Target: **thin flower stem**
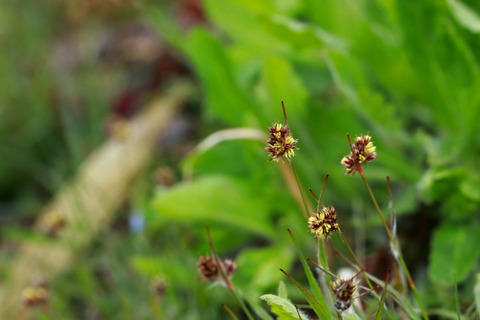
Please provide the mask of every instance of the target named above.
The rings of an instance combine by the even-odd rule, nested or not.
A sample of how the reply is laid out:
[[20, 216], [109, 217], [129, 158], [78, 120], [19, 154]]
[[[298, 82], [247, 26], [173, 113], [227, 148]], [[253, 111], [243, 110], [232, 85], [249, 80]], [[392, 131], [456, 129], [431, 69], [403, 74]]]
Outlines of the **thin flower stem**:
[[217, 253], [211, 237], [210, 229], [208, 227], [206, 228], [208, 237], [209, 245], [212, 251], [212, 255], [216, 262], [219, 267], [219, 270], [223, 280], [227, 286], [228, 290], [233, 294], [235, 298], [238, 302], [249, 320], [255, 320], [255, 319], [250, 312], [245, 304], [243, 300], [239, 295], [237, 291], [238, 289], [234, 287], [231, 281], [225, 272], [223, 264], [220, 259]]
[[234, 296], [235, 298], [239, 303], [243, 311], [249, 320], [255, 320], [255, 319], [248, 309], [245, 303], [237, 290], [239, 289], [235, 288], [232, 290], [230, 290]]
[[298, 189], [301, 196], [304, 209], [305, 213], [304, 214], [307, 219], [311, 215], [309, 212], [309, 207], [305, 196], [303, 191], [302, 190], [298, 175], [294, 164], [292, 159], [289, 163], [295, 178]]
[[417, 290], [413, 280], [404, 260], [400, 250], [398, 247], [397, 238], [393, 236], [393, 235], [379, 206], [375, 196], [367, 180], [363, 170], [359, 171], [359, 173], [365, 185], [374, 205], [377, 212], [382, 222], [386, 232], [391, 242], [393, 247], [396, 251], [395, 255], [397, 260], [400, 264], [404, 272], [407, 279], [409, 285], [413, 292], [420, 309], [421, 309], [422, 315], [424, 319], [428, 319], [428, 316], [422, 300]]
[[364, 268], [362, 266], [356, 255], [351, 247], [344, 237], [342, 232], [339, 232], [339, 234], [343, 243], [345, 244], [350, 254], [354, 260], [356, 265], [360, 269], [363, 276], [366, 282], [370, 289], [373, 289], [374, 287], [367, 275]]
[[238, 320], [238, 319], [231, 309], [226, 305], [224, 304], [222, 304], [222, 306], [228, 313], [233, 320]]
[[359, 173], [365, 185], [374, 205], [377, 212], [380, 218], [388, 236], [390, 240], [390, 241], [395, 242], [393, 236], [381, 210], [370, 186], [363, 171], [364, 170], [360, 171], [359, 172]]
[[322, 203], [321, 203], [323, 195], [326, 185], [327, 182], [329, 177], [329, 174], [327, 173], [324, 179], [324, 180], [321, 191], [320, 192], [317, 201], [317, 212], [319, 209], [320, 205], [324, 206], [323, 205]]

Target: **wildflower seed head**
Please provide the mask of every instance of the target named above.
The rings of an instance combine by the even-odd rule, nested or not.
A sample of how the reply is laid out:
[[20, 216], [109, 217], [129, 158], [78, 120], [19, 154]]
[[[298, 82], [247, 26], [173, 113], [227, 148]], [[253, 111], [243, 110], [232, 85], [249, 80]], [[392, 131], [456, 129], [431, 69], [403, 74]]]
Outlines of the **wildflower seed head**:
[[[201, 276], [201, 281], [217, 281], [221, 279], [220, 267], [215, 259], [209, 256], [204, 257], [202, 256], [197, 264], [199, 272]], [[225, 273], [228, 278], [231, 278], [236, 269], [236, 265], [231, 259], [227, 259], [222, 262], [222, 266]]]
[[294, 145], [298, 142], [292, 136], [289, 127], [285, 125], [279, 123], [275, 123], [269, 129], [269, 140], [267, 140], [268, 147], [264, 148], [269, 152], [270, 159], [277, 162], [281, 159], [291, 159], [294, 155], [294, 150], [299, 149]]
[[376, 148], [371, 140], [371, 136], [367, 135], [362, 135], [355, 138], [354, 142], [351, 146], [351, 152], [347, 155], [342, 158], [341, 163], [347, 170], [346, 174], [352, 174], [356, 172], [359, 165], [375, 160], [377, 156], [376, 151], [375, 153]]
[[233, 260], [229, 259], [227, 259], [223, 261], [223, 263], [224, 269], [227, 275], [227, 276], [231, 276], [235, 271], [237, 267]]
[[201, 278], [202, 281], [214, 281], [218, 280], [219, 272], [218, 266], [216, 262], [212, 257], [208, 256], [205, 257], [201, 256], [197, 264]]
[[22, 300], [25, 307], [30, 307], [43, 306], [47, 304], [48, 302], [48, 291], [46, 287], [44, 286], [38, 285], [34, 285], [36, 286], [30, 286], [25, 288], [22, 292]]
[[311, 231], [317, 238], [324, 239], [329, 237], [332, 232], [336, 232], [341, 231], [337, 222], [336, 212], [335, 207], [331, 206], [329, 207], [324, 207], [313, 216], [309, 218], [308, 223], [309, 227]]
[[335, 307], [337, 311], [342, 312], [348, 309], [351, 305], [359, 282], [353, 278], [347, 279], [340, 278], [330, 284], [334, 293], [335, 299]]
[[341, 163], [346, 169], [347, 170], [346, 174], [352, 174], [356, 171], [356, 167], [355, 162], [351, 154], [344, 156], [341, 161]]
[[53, 237], [58, 235], [65, 227], [67, 223], [65, 217], [59, 213], [54, 211], [55, 212], [50, 212], [45, 215], [44, 218], [41, 223], [40, 227], [43, 232], [47, 235]]
[[168, 286], [165, 279], [159, 277], [155, 277], [152, 281], [151, 283], [151, 287], [152, 287], [154, 293], [159, 296], [164, 296], [167, 291], [168, 287]]

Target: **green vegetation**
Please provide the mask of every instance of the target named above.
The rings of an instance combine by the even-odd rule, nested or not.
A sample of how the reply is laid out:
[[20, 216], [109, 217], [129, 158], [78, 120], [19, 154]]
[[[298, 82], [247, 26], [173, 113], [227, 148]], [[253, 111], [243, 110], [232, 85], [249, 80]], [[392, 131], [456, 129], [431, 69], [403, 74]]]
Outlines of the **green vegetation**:
[[[38, 319], [209, 319], [246, 318], [271, 319], [270, 310], [282, 319], [336, 318], [329, 282], [337, 270], [357, 259], [378, 289], [357, 299], [364, 302], [364, 311], [355, 306], [356, 315], [343, 316], [347, 319], [455, 318], [472, 320], [479, 312], [480, 173], [478, 169], [480, 146], [478, 123], [480, 116], [480, 3], [455, 0], [401, 1], [295, 0], [203, 0], [203, 15], [187, 23], [185, 7], [177, 3], [140, 2], [113, 10], [114, 14], [88, 10], [89, 17], [67, 16], [68, 6], [29, 1], [25, 6], [23, 21], [16, 18], [15, 2], [7, 1], [0, 16], [5, 53], [0, 59], [2, 76], [0, 155], [1, 198], [8, 209], [0, 211], [3, 266], [0, 275], [8, 277], [8, 265], [16, 258], [8, 244], [41, 241], [28, 226], [46, 202], [70, 180], [88, 154], [103, 141], [112, 96], [129, 81], [149, 78], [149, 63], [129, 69], [119, 61], [96, 61], [92, 52], [79, 50], [79, 60], [73, 66], [52, 56], [53, 47], [65, 45], [56, 33], [62, 26], [71, 25], [81, 49], [98, 40], [95, 31], [137, 23], [154, 29], [190, 70], [197, 89], [184, 113], [197, 132], [161, 150], [166, 154], [152, 157], [151, 168], [168, 167], [173, 173], [175, 184], [153, 184], [154, 169], [146, 169], [123, 200], [146, 224], [137, 233], [127, 230], [127, 212], [122, 212], [110, 228], [104, 228], [87, 250], [77, 254], [78, 263], [50, 284], [49, 311], [38, 310]], [[206, 230], [207, 226], [220, 259], [233, 258], [237, 268], [232, 278], [235, 296], [224, 286], [200, 281], [197, 266], [198, 257], [212, 255]], [[269, 161], [265, 150], [268, 130], [272, 123], [284, 123], [280, 101], [284, 101], [290, 130], [298, 143], [292, 163]], [[341, 233], [333, 233], [329, 240], [315, 240], [306, 219], [318, 204], [307, 188], [317, 195], [328, 173], [328, 182], [322, 194], [322, 203], [336, 207]], [[368, 133], [376, 147], [377, 159], [363, 167], [366, 174], [346, 175], [340, 161], [350, 152], [347, 132], [353, 138]], [[177, 83], [171, 78], [166, 85], [154, 87], [139, 103]], [[409, 287], [406, 266], [416, 287]], [[387, 269], [391, 269], [389, 284], [385, 284]], [[355, 278], [360, 281], [368, 276], [364, 272]], [[391, 197], [385, 177], [391, 180]], [[319, 262], [321, 269], [304, 258]]]

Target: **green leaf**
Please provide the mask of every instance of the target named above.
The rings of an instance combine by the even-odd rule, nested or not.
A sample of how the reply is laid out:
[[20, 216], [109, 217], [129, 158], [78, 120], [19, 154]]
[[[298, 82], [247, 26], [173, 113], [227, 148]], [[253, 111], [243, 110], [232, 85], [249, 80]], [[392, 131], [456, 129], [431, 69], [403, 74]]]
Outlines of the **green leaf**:
[[473, 223], [466, 225], [457, 225], [445, 223], [434, 232], [430, 257], [429, 274], [432, 279], [439, 284], [448, 285], [452, 285], [456, 282], [460, 282], [465, 279], [469, 272], [471, 272], [477, 262], [480, 252], [480, 247], [476, 245], [480, 242], [480, 226]]
[[316, 314], [321, 319], [328, 319], [332, 318], [331, 315], [330, 311], [327, 305], [324, 304], [321, 300], [317, 300], [312, 294], [297, 281], [290, 275], [286, 272], [284, 270], [280, 269], [292, 282], [300, 291]]
[[215, 223], [227, 225], [239, 231], [248, 231], [272, 238], [274, 237], [274, 232], [268, 220], [266, 205], [262, 198], [258, 196], [258, 190], [251, 190], [248, 183], [223, 176], [209, 176], [195, 181], [182, 183], [168, 190], [163, 190], [156, 194], [153, 201], [153, 207], [161, 217], [170, 221], [185, 222], [206, 225], [210, 223]]
[[186, 51], [190, 58], [194, 68], [204, 87], [206, 95], [207, 105], [211, 114], [233, 125], [243, 125], [249, 111], [253, 110], [252, 102], [242, 90], [237, 82], [235, 77], [232, 71], [233, 67], [225, 48], [221, 41], [203, 29], [197, 28], [192, 31], [186, 42]]
[[271, 310], [274, 314], [278, 315], [278, 320], [286, 320], [301, 319], [306, 320], [311, 319], [307, 315], [300, 311], [299, 311], [301, 318], [298, 315], [297, 311], [295, 307], [290, 300], [271, 294], [267, 294], [259, 297], [264, 300], [271, 306]]
[[288, 297], [288, 293], [284, 281], [280, 280], [279, 282], [278, 291], [278, 295], [279, 297], [287, 299]]
[[462, 2], [457, 0], [447, 0], [451, 10], [458, 23], [464, 27], [472, 32], [476, 33], [480, 33], [480, 17], [471, 9]]
[[317, 50], [323, 47], [342, 52], [346, 52], [348, 48], [347, 42], [340, 38], [316, 26], [289, 18], [281, 15], [271, 15], [262, 20], [263, 26], [279, 38], [284, 40], [284, 42], [288, 43], [293, 47], [298, 49], [309, 48]]
[[264, 92], [264, 98], [267, 118], [276, 119], [275, 115], [281, 115], [280, 101], [284, 101], [289, 118], [299, 118], [305, 111], [308, 92], [300, 79], [288, 61], [279, 56], [269, 55], [264, 60], [262, 71], [262, 80]]
[[480, 314], [480, 273], [477, 273], [476, 278], [476, 283], [474, 289], [475, 304], [476, 306], [477, 314]]
[[248, 287], [242, 288], [243, 291], [252, 290], [251, 295], [263, 293], [270, 289], [283, 278], [282, 274], [278, 272], [278, 268], [289, 268], [293, 261], [294, 255], [291, 247], [280, 244], [265, 248], [245, 249], [236, 257], [236, 262], [239, 267], [237, 270], [235, 280], [241, 283], [248, 283]]
[[223, 1], [211, 0], [204, 1], [205, 8], [211, 20], [237, 42], [259, 53], [259, 54], [272, 51], [279, 52], [285, 52], [289, 50], [289, 43], [278, 39], [263, 28], [260, 22], [260, 16], [265, 14], [264, 12], [267, 8], [261, 4], [257, 6], [252, 4], [253, 2], [238, 0], [225, 0]]

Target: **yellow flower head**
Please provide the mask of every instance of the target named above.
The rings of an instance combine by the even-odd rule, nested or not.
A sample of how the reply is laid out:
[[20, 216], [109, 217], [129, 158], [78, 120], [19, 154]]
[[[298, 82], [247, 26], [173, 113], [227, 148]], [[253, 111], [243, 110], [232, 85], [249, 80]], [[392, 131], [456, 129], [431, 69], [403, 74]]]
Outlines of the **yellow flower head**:
[[334, 293], [335, 299], [335, 307], [337, 311], [342, 312], [348, 309], [351, 305], [359, 282], [355, 280], [355, 276], [349, 279], [339, 278], [335, 281], [330, 284]]
[[299, 149], [294, 145], [298, 142], [291, 135], [289, 127], [285, 125], [279, 123], [275, 123], [269, 129], [269, 139], [267, 142], [269, 146], [265, 148], [269, 153], [270, 161], [278, 161], [284, 158], [289, 159], [294, 156], [294, 150]]
[[375, 160], [377, 156], [376, 152], [376, 148], [371, 140], [371, 136], [367, 135], [363, 135], [356, 137], [354, 142], [351, 146], [351, 153], [343, 157], [340, 163], [346, 168], [348, 174], [352, 174], [359, 170], [359, 166], [365, 163]]
[[309, 218], [308, 223], [311, 231], [317, 238], [324, 239], [329, 237], [331, 233], [337, 231], [341, 231], [337, 222], [336, 212], [334, 207], [330, 206], [331, 207], [325, 207], [319, 211], [313, 216]]

